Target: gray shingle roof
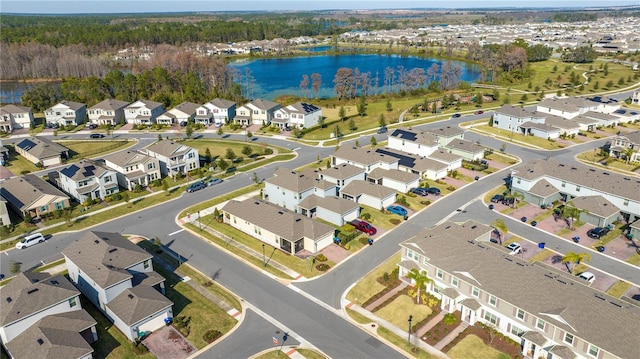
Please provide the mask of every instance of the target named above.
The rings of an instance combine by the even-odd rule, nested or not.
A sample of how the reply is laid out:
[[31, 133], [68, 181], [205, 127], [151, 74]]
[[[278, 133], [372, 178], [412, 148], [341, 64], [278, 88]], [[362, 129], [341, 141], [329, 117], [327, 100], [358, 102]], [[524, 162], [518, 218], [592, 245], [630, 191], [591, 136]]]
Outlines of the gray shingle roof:
[[103, 174], [108, 171], [106, 168], [98, 164], [94, 161], [88, 160], [82, 160], [58, 171], [62, 175], [75, 181], [92, 178], [99, 178]]
[[[141, 99], [143, 100], [138, 100], [128, 105], [127, 107], [136, 108], [143, 106], [151, 110], [152, 110], [159, 107], [164, 106], [162, 103], [149, 100], [147, 100]], [[136, 106], [133, 105], [135, 104]]]
[[361, 148], [345, 146], [341, 146], [333, 155], [333, 157], [340, 158], [352, 162], [361, 164], [367, 166], [379, 163], [393, 163], [398, 162], [398, 159], [394, 157], [375, 152], [376, 151], [368, 148]]
[[63, 275], [52, 276], [40, 273], [27, 272], [17, 274], [10, 282], [0, 288], [0, 325], [4, 326], [39, 312], [49, 307], [57, 304], [79, 295], [80, 293]]
[[[583, 285], [560, 272], [552, 271], [541, 265], [528, 263], [489, 246], [474, 241], [478, 233], [492, 230], [487, 226], [482, 225], [485, 229], [474, 234], [471, 230], [463, 231], [461, 227], [471, 225], [470, 221], [461, 225], [448, 222], [432, 228], [426, 228], [413, 238], [403, 242], [402, 246], [413, 250], [417, 248], [429, 258], [429, 264], [450, 273], [467, 273], [476, 280], [471, 279], [466, 276], [458, 276], [463, 280], [471, 283], [505, 301], [603, 349], [622, 358], [630, 358], [638, 356], [637, 335], [640, 331], [640, 307], [617, 299]], [[505, 277], [498, 273], [508, 273], [508, 285], [505, 285]], [[615, 335], [603, 335], [603, 333], [615, 333]]]
[[0, 111], [5, 112], [12, 114], [18, 114], [31, 112], [31, 108], [30, 107], [12, 104], [7, 105], [0, 108]]
[[155, 143], [145, 148], [146, 151], [156, 153], [168, 157], [176, 156], [187, 152], [193, 148], [170, 140], [163, 140]]
[[528, 121], [520, 125], [521, 128], [526, 128], [524, 129], [531, 128], [536, 129], [547, 132], [558, 132], [561, 130], [560, 129], [549, 125], [544, 123], [539, 123]]
[[396, 194], [396, 192], [394, 189], [363, 180], [352, 180], [349, 184], [342, 188], [340, 192], [349, 195], [353, 197], [357, 197], [363, 194], [366, 194], [373, 197], [383, 199]]
[[136, 286], [138, 287], [129, 288], [123, 291], [106, 305], [109, 309], [121, 319], [126, 325], [130, 326], [154, 314], [167, 309], [174, 303], [164, 296], [154, 288], [147, 286]]
[[576, 121], [572, 120], [568, 120], [561, 117], [549, 114], [546, 114], [545, 119], [545, 124], [558, 128], [567, 130], [579, 129], [579, 125]]
[[113, 99], [106, 99], [102, 101], [91, 107], [90, 106], [90, 110], [95, 109], [100, 109], [117, 111], [118, 110], [123, 109], [129, 105], [130, 104], [129, 102]]
[[319, 174], [329, 177], [341, 180], [347, 179], [366, 172], [362, 168], [345, 163], [342, 164], [326, 169], [322, 169]]
[[298, 102], [293, 104], [286, 107], [285, 106], [285, 111], [289, 112], [290, 113], [295, 113], [308, 114], [320, 110], [320, 108], [312, 104], [311, 104], [304, 102]]
[[[80, 109], [85, 106], [87, 106], [83, 103], [81, 103], [65, 100], [60, 102], [57, 104], [62, 104], [75, 111], [79, 110]], [[46, 111], [50, 111], [53, 107], [51, 107], [46, 110]]]
[[105, 288], [133, 277], [126, 269], [153, 257], [145, 251], [128, 240], [118, 233], [90, 231], [80, 238], [76, 240], [64, 249], [62, 253], [101, 287]]
[[174, 109], [178, 110], [186, 114], [190, 115], [194, 115], [197, 109], [200, 105], [190, 102], [183, 102], [174, 107]]
[[143, 153], [136, 151], [120, 151], [103, 157], [104, 160], [112, 163], [121, 167], [125, 167], [129, 165], [141, 164], [153, 159], [153, 158]]
[[377, 168], [369, 173], [368, 178], [375, 179], [388, 178], [397, 181], [405, 183], [405, 184], [419, 179], [420, 177], [419, 175], [411, 172], [402, 171], [398, 170], [388, 170], [380, 168]]
[[291, 171], [283, 168], [277, 170], [274, 176], [266, 180], [265, 182], [299, 193], [314, 188], [318, 188], [324, 190], [335, 186], [336, 185], [318, 178], [318, 173], [311, 169], [307, 169], [301, 172]]
[[301, 208], [310, 209], [318, 207], [324, 208], [328, 210], [342, 215], [346, 213], [350, 212], [358, 208], [359, 206], [356, 202], [345, 199], [338, 197], [321, 197], [314, 195], [312, 195], [307, 197], [297, 205]]
[[473, 142], [462, 139], [454, 139], [445, 146], [445, 148], [455, 149], [461, 151], [473, 154], [481, 152], [484, 153], [485, 148], [480, 145]]
[[23, 211], [29, 208], [44, 195], [56, 196], [62, 199], [70, 199], [67, 195], [39, 177], [33, 174], [28, 174], [20, 177], [13, 177], [4, 181], [0, 189], [2, 196], [15, 207]]
[[394, 137], [413, 142], [433, 147], [438, 145], [438, 137], [429, 130], [420, 130], [410, 129], [401, 127], [392, 131], [389, 137]]
[[26, 138], [16, 144], [16, 148], [17, 147], [23, 150], [36, 158], [40, 160], [48, 158], [53, 157], [61, 156], [61, 154], [65, 153], [69, 150], [67, 148], [57, 143], [51, 141], [45, 138], [31, 137], [30, 138]]
[[232, 101], [224, 99], [217, 98], [209, 102], [210, 103], [216, 107], [218, 108], [222, 108], [227, 109], [232, 107], [232, 106], [236, 105], [236, 103]]
[[610, 121], [614, 121], [620, 119], [616, 116], [604, 113], [593, 111], [586, 111], [582, 116], [589, 118], [600, 119]]
[[249, 103], [260, 109], [265, 110], [271, 110], [281, 106], [280, 105], [280, 104], [270, 101], [262, 99], [257, 99], [252, 101]]
[[248, 199], [243, 201], [230, 201], [221, 209], [223, 211], [254, 224], [262, 228], [290, 241], [296, 241], [301, 238], [305, 237], [315, 240], [333, 232], [335, 228], [307, 217], [262, 200], [252, 199]]
[[35, 358], [42, 359], [51, 359], [68, 358], [70, 359], [81, 358], [94, 352], [93, 347], [78, 333], [95, 325], [98, 323], [84, 310], [76, 310], [70, 312], [46, 316], [11, 341], [6, 344], [13, 358], [18, 359], [31, 359]]
[[532, 116], [533, 112], [529, 110], [523, 108], [505, 104], [495, 111], [496, 113], [505, 115], [517, 118], [529, 118]]
[[603, 218], [607, 218], [613, 215], [620, 213], [620, 209], [618, 208], [612, 203], [603, 197], [598, 195], [599, 196], [587, 196], [577, 197], [571, 200], [568, 204], [576, 208], [581, 209], [587, 210], [591, 214], [593, 214]]
[[605, 193], [610, 193], [622, 197], [640, 201], [640, 179], [618, 174], [597, 168], [593, 168], [578, 164], [566, 165], [550, 158], [536, 160], [516, 166], [513, 170], [513, 175], [519, 177], [530, 180], [535, 180], [547, 176], [571, 183], [575, 183], [584, 187], [596, 189]]
[[441, 149], [436, 150], [436, 151], [429, 155], [429, 159], [430, 158], [439, 162], [446, 163], [446, 164], [453, 163], [453, 162], [461, 160], [462, 158], [461, 156], [450, 153], [448, 151]]
[[457, 136], [465, 132], [466, 131], [461, 128], [456, 126], [446, 126], [446, 127], [435, 129], [429, 129], [425, 130], [425, 132], [430, 133], [438, 137], [452, 137]]

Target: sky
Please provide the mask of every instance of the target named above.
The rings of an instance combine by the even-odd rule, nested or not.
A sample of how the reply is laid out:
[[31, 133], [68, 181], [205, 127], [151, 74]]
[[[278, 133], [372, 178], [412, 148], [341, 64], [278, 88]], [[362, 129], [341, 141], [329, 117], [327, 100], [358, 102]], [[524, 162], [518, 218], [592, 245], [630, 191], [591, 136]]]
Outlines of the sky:
[[395, 9], [418, 8], [460, 8], [525, 7], [584, 7], [619, 6], [631, 5], [640, 6], [640, 0], [539, 0], [532, 2], [508, 0], [449, 0], [445, 2], [422, 0], [359, 0], [341, 1], [329, 0], [325, 1], [319, 0], [278, 1], [270, 0], [212, 0], [208, 1], [158, 0], [114, 1], [88, 0], [72, 0], [68, 1], [50, 0], [2, 0], [0, 4], [0, 13], [54, 14], [101, 13], [179, 12], [253, 11], [301, 10], [354, 9]]

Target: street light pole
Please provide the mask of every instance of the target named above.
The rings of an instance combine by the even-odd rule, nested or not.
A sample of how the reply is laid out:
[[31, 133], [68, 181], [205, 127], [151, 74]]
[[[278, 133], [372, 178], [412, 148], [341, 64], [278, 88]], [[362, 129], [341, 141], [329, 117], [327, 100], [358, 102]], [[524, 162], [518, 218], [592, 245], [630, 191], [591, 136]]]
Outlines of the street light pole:
[[198, 211], [198, 219], [200, 231], [202, 231], [202, 224], [200, 215], [200, 211]]
[[407, 344], [410, 345], [411, 333], [411, 327], [412, 319], [412, 315], [410, 315], [408, 319], [408, 337]]
[[266, 264], [265, 249], [265, 245], [263, 242], [262, 246], [263, 258], [263, 264], [266, 269]]

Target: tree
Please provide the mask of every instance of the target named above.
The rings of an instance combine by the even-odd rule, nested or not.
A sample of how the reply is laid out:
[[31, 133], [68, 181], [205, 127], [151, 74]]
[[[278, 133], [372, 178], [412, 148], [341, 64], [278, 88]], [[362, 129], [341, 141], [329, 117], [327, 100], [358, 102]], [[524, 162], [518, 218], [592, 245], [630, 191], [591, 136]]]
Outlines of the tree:
[[246, 133], [246, 137], [249, 139], [251, 139], [253, 136], [252, 132], [247, 130]]
[[258, 183], [259, 185], [259, 181], [260, 181], [258, 176], [256, 172], [254, 171], [251, 178], [253, 183], [257, 185]]
[[344, 107], [345, 106], [340, 106], [338, 113], [339, 119], [343, 122], [346, 117], [346, 111]]
[[157, 140], [158, 142], [162, 141], [162, 136], [159, 132], [157, 136]]
[[355, 143], [355, 147], [358, 148], [360, 147], [359, 139], [358, 141], [356, 138]]
[[17, 262], [13, 260], [11, 260], [10, 263], [10, 273], [14, 274], [18, 274], [21, 270], [21, 262]]
[[205, 152], [204, 159], [206, 163], [210, 163], [212, 158], [212, 155], [210, 150], [209, 147], [206, 147]]
[[357, 106], [358, 114], [361, 116], [365, 116], [366, 114], [366, 108], [367, 106], [366, 101], [366, 97], [361, 95]]
[[508, 228], [504, 220], [500, 219], [496, 219], [495, 221], [490, 224], [499, 231], [500, 244], [501, 242], [502, 244], [502, 238], [506, 237], [506, 236], [508, 232]]
[[222, 158], [221, 157], [218, 161], [218, 166], [224, 171], [226, 171], [229, 167], [229, 163]]
[[386, 122], [385, 118], [383, 114], [380, 114], [379, 121], [379, 126], [381, 127], [386, 126]]
[[569, 263], [571, 266], [569, 269], [570, 274], [571, 272], [572, 274], [575, 268], [575, 265], [580, 263], [583, 261], [590, 261], [592, 256], [588, 253], [584, 252], [580, 253], [572, 252], [567, 252], [561, 261], [565, 265]]
[[574, 225], [576, 220], [580, 217], [581, 213], [587, 213], [588, 211], [586, 210], [567, 205], [566, 205], [561, 209], [561, 214], [562, 218], [570, 220], [569, 221], [569, 229], [575, 229]]
[[217, 135], [221, 137], [222, 137], [224, 133], [222, 127], [219, 127], [217, 131]]
[[414, 268], [407, 274], [407, 278], [412, 279], [415, 283], [414, 287], [416, 288], [417, 292], [416, 301], [417, 299], [417, 304], [420, 304], [420, 290], [428, 284], [433, 282], [433, 280], [429, 278], [425, 270], [420, 271], [416, 268]]
[[392, 104], [390, 99], [388, 98], [387, 97], [386, 106], [386, 111], [389, 112], [393, 110]]
[[322, 82], [321, 77], [322, 76], [318, 73], [312, 73], [311, 77], [312, 81], [312, 88], [314, 92], [316, 99], [317, 99], [319, 94], [319, 90], [321, 87]]
[[[130, 199], [130, 196], [128, 191], [125, 191], [121, 193], [121, 196], [124, 201], [124, 202], [128, 204]], [[130, 207], [130, 205], [127, 206]]]
[[300, 89], [304, 97], [308, 98], [308, 92], [309, 80], [309, 76], [305, 74], [303, 74], [302, 77], [302, 79], [299, 86], [300, 86]]
[[244, 145], [242, 149], [242, 154], [243, 154], [248, 157], [252, 154], [253, 150], [250, 145]]
[[635, 152], [635, 148], [631, 147], [626, 147], [622, 152], [625, 158], [626, 164], [628, 164], [633, 156], [633, 155]]
[[233, 160], [237, 158], [237, 156], [233, 150], [234, 149], [228, 148], [226, 150], [225, 157], [226, 159]]
[[185, 129], [185, 134], [187, 138], [191, 138], [191, 137], [193, 133], [193, 128], [192, 128], [190, 123], [188, 123]]
[[325, 117], [321, 116], [318, 119], [318, 123], [320, 127], [320, 128], [324, 128], [325, 122]]
[[377, 141], [375, 137], [376, 136], [371, 136], [370, 142], [371, 146], [375, 146], [377, 145]]
[[24, 216], [24, 220], [23, 218], [24, 223], [28, 226], [31, 226], [32, 224], [33, 218], [30, 212], [27, 212]]
[[169, 185], [167, 181], [166, 180], [162, 180], [162, 187], [163, 191], [167, 194], [165, 195], [169, 195], [168, 191], [169, 189]]
[[357, 126], [355, 121], [352, 117], [352, 119], [350, 119], [349, 124], [348, 122], [349, 128], [352, 132], [353, 131], [357, 130]]
[[334, 78], [334, 92], [336, 93], [338, 100], [353, 98], [355, 94], [355, 78], [354, 73], [352, 69], [343, 67], [338, 69]]

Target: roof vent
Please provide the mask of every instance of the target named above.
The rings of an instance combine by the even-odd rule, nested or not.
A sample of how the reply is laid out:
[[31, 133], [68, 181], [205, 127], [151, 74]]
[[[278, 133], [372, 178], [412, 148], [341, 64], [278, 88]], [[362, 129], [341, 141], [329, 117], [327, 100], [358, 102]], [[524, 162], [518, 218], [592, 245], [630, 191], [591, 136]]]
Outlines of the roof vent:
[[282, 215], [284, 213], [282, 211], [278, 211], [278, 214]]
[[59, 282], [56, 280], [51, 280], [50, 283], [54, 285], [59, 285]]
[[117, 249], [117, 248], [113, 248], [111, 249], [107, 252], [112, 253], [118, 250]]
[[603, 172], [604, 175], [609, 175], [611, 174], [607, 172]]
[[38, 288], [33, 288], [35, 289], [32, 289], [28, 291], [27, 290], [27, 294], [32, 294], [38, 291]]
[[12, 298], [11, 297], [7, 297], [6, 299], [7, 303], [11, 303], [12, 302]]
[[133, 294], [128, 294], [128, 296], [131, 300], [132, 299], [134, 298]]
[[100, 241], [96, 239], [96, 240], [93, 241], [97, 244], [101, 243], [100, 242]]
[[300, 222], [301, 220], [301, 218], [298, 218], [294, 221], [296, 222]]
[[611, 304], [620, 308], [622, 308], [622, 305], [619, 304], [614, 302], [610, 302]]
[[38, 337], [37, 342], [39, 345], [43, 345], [44, 343], [43, 339], [39, 338]]

